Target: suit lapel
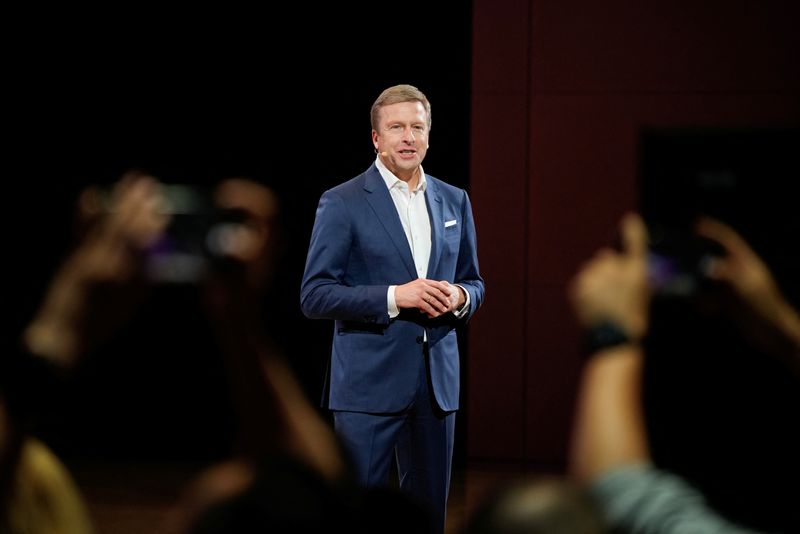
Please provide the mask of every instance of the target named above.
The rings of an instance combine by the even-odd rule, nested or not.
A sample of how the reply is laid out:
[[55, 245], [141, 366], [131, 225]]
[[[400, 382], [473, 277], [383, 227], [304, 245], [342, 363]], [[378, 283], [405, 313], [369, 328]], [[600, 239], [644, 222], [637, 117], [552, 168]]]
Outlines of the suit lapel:
[[396, 208], [384, 181], [373, 164], [365, 176], [364, 190], [367, 192], [366, 199], [375, 213], [379, 222], [384, 228], [391, 239], [409, 273], [414, 279], [418, 277], [414, 263], [412, 254]]
[[431, 227], [431, 252], [427, 272], [428, 279], [432, 277], [439, 260], [442, 247], [443, 233], [442, 201], [435, 181], [429, 176], [427, 176], [427, 188], [425, 193]]

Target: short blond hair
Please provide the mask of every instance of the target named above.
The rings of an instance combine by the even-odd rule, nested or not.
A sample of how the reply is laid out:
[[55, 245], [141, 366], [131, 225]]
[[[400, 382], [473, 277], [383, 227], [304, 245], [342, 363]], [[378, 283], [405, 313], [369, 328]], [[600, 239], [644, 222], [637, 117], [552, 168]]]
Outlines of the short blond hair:
[[424, 93], [414, 86], [406, 84], [399, 84], [388, 88], [382, 91], [371, 107], [371, 125], [374, 130], [378, 130], [381, 108], [388, 105], [405, 102], [418, 102], [422, 103], [426, 113], [427, 119], [427, 126], [430, 131], [432, 122], [431, 117], [431, 105]]

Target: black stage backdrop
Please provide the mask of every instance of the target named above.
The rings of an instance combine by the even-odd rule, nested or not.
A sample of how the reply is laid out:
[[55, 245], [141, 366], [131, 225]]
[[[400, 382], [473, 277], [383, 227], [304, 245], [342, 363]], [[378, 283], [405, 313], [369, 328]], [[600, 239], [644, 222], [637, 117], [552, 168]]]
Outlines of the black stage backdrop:
[[[450, 2], [419, 9], [375, 7], [365, 10], [287, 6], [278, 13], [211, 9], [172, 13], [138, 7], [111, 13], [18, 13], [16, 42], [7, 69], [11, 139], [7, 161], [4, 254], [11, 309], [3, 345], [11, 350], [21, 328], [32, 314], [48, 280], [71, 243], [73, 201], [86, 184], [109, 184], [133, 167], [149, 171], [165, 182], [207, 185], [225, 177], [248, 176], [271, 186], [279, 195], [287, 240], [270, 301], [270, 328], [315, 403], [319, 400], [332, 324], [305, 319], [299, 311], [299, 283], [317, 200], [322, 191], [365, 170], [374, 157], [370, 136], [369, 108], [380, 90], [397, 82], [418, 85], [433, 102], [433, 127], [426, 171], [457, 185], [468, 187], [471, 25], [470, 2]], [[39, 428], [60, 454], [85, 458], [209, 459], [226, 453], [232, 425], [219, 358], [211, 349], [192, 287], [164, 289], [107, 348], [86, 364], [68, 401], [61, 403]]]
[[722, 220], [737, 230], [768, 265], [785, 297], [797, 308], [800, 303], [800, 250], [797, 246], [800, 223], [796, 192], [800, 169], [796, 155], [800, 146], [800, 128], [650, 129], [641, 137], [641, 208], [650, 226], [654, 265], [663, 283], [653, 302], [645, 378], [645, 401], [650, 441], [656, 462], [686, 477], [703, 490], [709, 501], [727, 516], [777, 532], [796, 522], [793, 504], [800, 467], [800, 437], [795, 429], [800, 406], [797, 376], [787, 363], [773, 354], [776, 348], [760, 343], [762, 334], [753, 316], [737, 313], [732, 299], [702, 276], [702, 264], [719, 251], [704, 241], [692, 238], [696, 218], [701, 214]]

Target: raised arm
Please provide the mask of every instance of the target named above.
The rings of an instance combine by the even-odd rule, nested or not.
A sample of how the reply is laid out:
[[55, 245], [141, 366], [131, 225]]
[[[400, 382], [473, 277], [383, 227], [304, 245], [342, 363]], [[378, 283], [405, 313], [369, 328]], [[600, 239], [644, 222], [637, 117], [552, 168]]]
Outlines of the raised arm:
[[719, 244], [724, 252], [707, 265], [706, 276], [728, 287], [735, 297], [731, 303], [730, 311], [743, 330], [770, 353], [785, 359], [796, 374], [800, 377], [800, 314], [784, 296], [767, 265], [734, 229], [720, 221], [706, 217], [699, 220], [697, 227], [698, 234]]
[[601, 250], [575, 275], [570, 288], [570, 297], [577, 318], [587, 332], [602, 335], [603, 330], [613, 329], [620, 335], [613, 346], [596, 345], [588, 348], [592, 353], [586, 363], [579, 390], [570, 455], [570, 472], [581, 481], [590, 481], [615, 466], [650, 460], [641, 401], [642, 339], [648, 326], [649, 292], [647, 281], [647, 233], [643, 222], [637, 215], [629, 214], [622, 220], [623, 251], [619, 252], [608, 249]]
[[86, 189], [81, 197], [79, 217], [83, 218], [86, 225], [85, 232], [74, 250], [65, 260], [53, 278], [40, 309], [23, 333], [23, 343], [26, 350], [63, 368], [70, 368], [86, 353], [113, 334], [134, 308], [134, 304], [141, 295], [141, 278], [145, 250], [161, 235], [169, 220], [160, 208], [162, 199], [159, 182], [149, 176], [128, 174], [114, 188], [107, 206], [102, 205], [101, 193], [95, 188]]
[[579, 388], [569, 460], [569, 473], [595, 497], [614, 532], [750, 532], [730, 522], [708, 506], [702, 493], [676, 474], [659, 469], [653, 464], [649, 447], [642, 402], [642, 376], [644, 357], [641, 341], [648, 328], [650, 297], [647, 268], [647, 231], [639, 215], [627, 214], [621, 222], [623, 245], [621, 252], [602, 250], [578, 272], [570, 288], [570, 296], [577, 318], [589, 336], [588, 356]]

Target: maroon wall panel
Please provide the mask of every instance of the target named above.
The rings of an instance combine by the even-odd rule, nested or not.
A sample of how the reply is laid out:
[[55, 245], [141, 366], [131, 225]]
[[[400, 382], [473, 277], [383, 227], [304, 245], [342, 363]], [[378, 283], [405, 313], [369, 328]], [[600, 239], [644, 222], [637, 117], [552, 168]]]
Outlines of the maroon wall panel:
[[[538, 465], [561, 465], [565, 456], [578, 363], [577, 332], [564, 296], [569, 278], [597, 247], [610, 243], [619, 215], [637, 205], [637, 142], [641, 128], [668, 126], [764, 126], [788, 124], [800, 120], [798, 41], [792, 22], [797, 20], [797, 8], [787, 2], [765, 2], [737, 10], [728, 3], [673, 3], [656, 7], [631, 0], [610, 3], [573, 2], [494, 2], [475, 1], [471, 186], [482, 243], [481, 264], [487, 277], [487, 305], [470, 331], [470, 361], [468, 457], [479, 459], [521, 460]], [[528, 67], [498, 68], [511, 57], [528, 59]], [[525, 134], [528, 143], [521, 152], [512, 137], [497, 133]], [[507, 233], [503, 246], [493, 247], [486, 241]], [[510, 41], [521, 48], [510, 52]], [[517, 93], [527, 80], [527, 92]], [[522, 318], [522, 333], [514, 330]], [[499, 404], [497, 389], [505, 391]]]
[[[507, 458], [522, 459], [524, 452], [525, 373], [525, 325], [527, 321], [525, 300], [528, 197], [525, 193], [528, 181], [528, 144], [529, 87], [527, 77], [529, 66], [527, 25], [526, 2], [501, 1], [494, 3], [475, 3], [474, 19], [481, 22], [475, 29], [473, 40], [474, 65], [472, 95], [471, 175], [479, 175], [481, 179], [471, 181], [470, 187], [475, 213], [481, 269], [486, 281], [487, 297], [482, 309], [472, 321], [469, 332], [467, 453], [470, 458]], [[475, 396], [469, 391], [473, 386], [478, 390]]]

